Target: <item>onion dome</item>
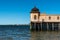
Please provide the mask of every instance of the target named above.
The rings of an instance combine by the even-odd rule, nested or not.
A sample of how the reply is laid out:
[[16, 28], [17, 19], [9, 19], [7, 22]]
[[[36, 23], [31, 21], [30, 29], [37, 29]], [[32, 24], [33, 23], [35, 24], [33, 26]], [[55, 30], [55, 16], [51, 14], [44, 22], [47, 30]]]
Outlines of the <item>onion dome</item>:
[[34, 7], [31, 11], [31, 13], [40, 13], [38, 8]]

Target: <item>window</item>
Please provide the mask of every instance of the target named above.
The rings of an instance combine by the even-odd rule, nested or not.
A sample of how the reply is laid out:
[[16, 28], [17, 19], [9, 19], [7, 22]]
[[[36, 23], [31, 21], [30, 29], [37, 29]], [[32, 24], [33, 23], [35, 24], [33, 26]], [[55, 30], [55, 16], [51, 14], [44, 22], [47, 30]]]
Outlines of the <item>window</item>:
[[59, 16], [57, 18], [59, 21]]
[[51, 19], [50, 15], [49, 17], [49, 21]]
[[44, 19], [42, 19], [42, 22], [44, 22]]
[[36, 15], [34, 15], [34, 20], [36, 20]]

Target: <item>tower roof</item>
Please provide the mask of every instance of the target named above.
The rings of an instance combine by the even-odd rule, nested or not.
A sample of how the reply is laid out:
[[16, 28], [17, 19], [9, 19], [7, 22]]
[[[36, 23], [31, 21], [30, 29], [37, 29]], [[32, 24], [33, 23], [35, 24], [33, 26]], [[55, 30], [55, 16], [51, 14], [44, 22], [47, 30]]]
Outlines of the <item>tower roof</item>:
[[36, 8], [36, 5], [31, 11], [31, 13], [40, 13], [38, 8]]

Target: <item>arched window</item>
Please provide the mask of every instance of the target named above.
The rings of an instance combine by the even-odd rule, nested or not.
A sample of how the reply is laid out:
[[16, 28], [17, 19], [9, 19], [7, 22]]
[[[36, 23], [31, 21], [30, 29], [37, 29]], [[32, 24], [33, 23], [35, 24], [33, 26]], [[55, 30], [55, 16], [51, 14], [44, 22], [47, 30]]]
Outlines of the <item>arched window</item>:
[[59, 21], [59, 16], [57, 18]]
[[34, 20], [36, 20], [36, 15], [34, 15]]
[[50, 15], [49, 17], [49, 21], [51, 19]]

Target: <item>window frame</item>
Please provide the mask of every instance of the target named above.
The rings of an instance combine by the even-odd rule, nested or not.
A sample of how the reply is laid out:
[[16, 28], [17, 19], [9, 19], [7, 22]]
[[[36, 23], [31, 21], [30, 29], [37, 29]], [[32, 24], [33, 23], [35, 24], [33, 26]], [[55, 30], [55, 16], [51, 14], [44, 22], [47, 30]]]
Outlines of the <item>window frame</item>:
[[57, 16], [57, 20], [59, 20], [59, 16]]
[[37, 19], [35, 14], [34, 16], [34, 20], [36, 20]]
[[51, 20], [51, 17], [49, 15], [49, 20]]

